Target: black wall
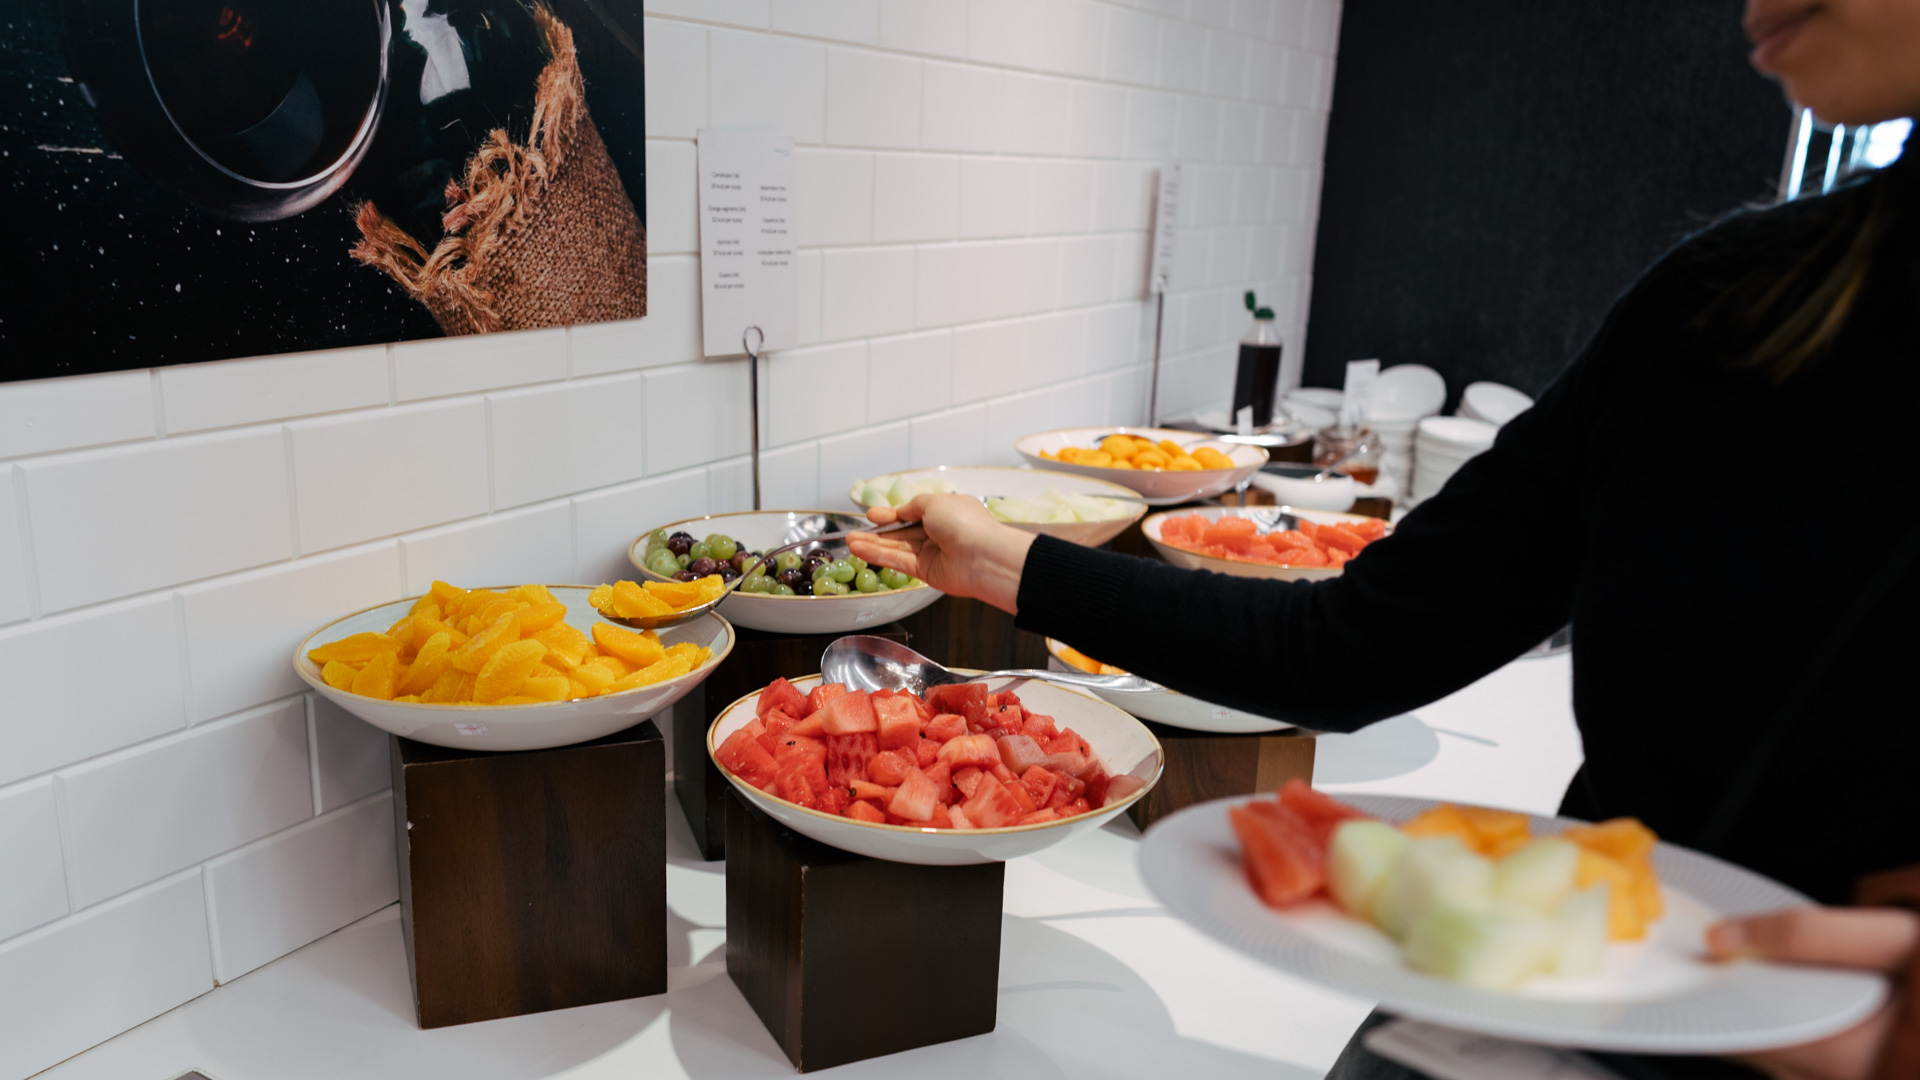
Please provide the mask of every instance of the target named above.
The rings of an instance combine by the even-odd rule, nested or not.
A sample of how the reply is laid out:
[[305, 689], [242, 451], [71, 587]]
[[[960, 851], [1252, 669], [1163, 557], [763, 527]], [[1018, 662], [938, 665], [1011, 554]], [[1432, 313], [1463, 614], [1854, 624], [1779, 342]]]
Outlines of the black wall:
[[1379, 357], [1383, 364], [1422, 362], [1447, 376], [1451, 408], [1465, 384], [1487, 378], [1536, 394], [1575, 356], [1617, 295], [1665, 249], [1721, 212], [1772, 195], [1792, 118], [1780, 90], [1748, 67], [1738, 0], [1346, 0], [1326, 152], [1306, 358], [1306, 384], [1338, 386], [1347, 360]]

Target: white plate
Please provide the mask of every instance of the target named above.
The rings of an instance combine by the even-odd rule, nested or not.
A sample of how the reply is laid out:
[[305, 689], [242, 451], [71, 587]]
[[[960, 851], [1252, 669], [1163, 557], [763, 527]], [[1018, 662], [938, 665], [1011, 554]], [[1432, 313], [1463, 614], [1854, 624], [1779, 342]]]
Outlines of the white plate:
[[[1196, 513], [1213, 520], [1229, 517], [1254, 517], [1260, 512], [1272, 508], [1252, 507], [1201, 506], [1172, 511], [1164, 511], [1148, 516], [1142, 523], [1143, 533], [1165, 560], [1179, 567], [1204, 569], [1235, 576], [1293, 581], [1314, 581], [1340, 576], [1341, 569], [1322, 567], [1288, 567], [1223, 559], [1201, 554], [1171, 545], [1161, 540], [1161, 525], [1168, 518]], [[1318, 525], [1367, 521], [1366, 516], [1335, 512], [1286, 507], [1287, 511]]]
[[[1269, 732], [1293, 727], [1286, 722], [1209, 703], [1161, 686], [1157, 691], [1145, 693], [1103, 693], [1097, 690], [1093, 692], [1107, 702], [1141, 719], [1190, 730], [1236, 734]], [[1078, 671], [1061, 653], [1062, 643], [1048, 637], [1047, 646], [1051, 655], [1063, 670]]]
[[[1885, 981], [1870, 974], [1749, 962], [1716, 965], [1701, 958], [1702, 932], [1716, 918], [1806, 904], [1806, 897], [1741, 868], [1662, 842], [1653, 855], [1668, 910], [1644, 942], [1610, 945], [1602, 974], [1580, 980], [1536, 978], [1512, 994], [1480, 990], [1412, 971], [1402, 964], [1398, 947], [1380, 932], [1318, 900], [1283, 913], [1264, 906], [1248, 885], [1226, 809], [1250, 799], [1234, 798], [1193, 806], [1156, 823], [1143, 842], [1140, 868], [1149, 887], [1175, 914], [1236, 950], [1298, 976], [1380, 1004], [1393, 1013], [1466, 1031], [1544, 1044], [1637, 1053], [1727, 1054], [1798, 1044], [1843, 1030], [1869, 1015], [1885, 999]], [[1355, 795], [1344, 800], [1386, 821], [1403, 821], [1436, 804], [1428, 800]], [[1532, 818], [1535, 835], [1554, 834], [1574, 821]]]
[[[694, 642], [712, 650], [710, 661], [686, 675], [620, 693], [553, 703], [506, 705], [468, 705], [389, 702], [341, 691], [327, 685], [307, 653], [316, 647], [361, 632], [382, 632], [407, 614], [417, 597], [372, 608], [334, 621], [309, 635], [294, 653], [294, 668], [310, 686], [351, 714], [392, 734], [443, 747], [487, 751], [512, 751], [557, 747], [593, 740], [622, 730], [668, 707], [702, 682], [730, 652], [736, 638], [727, 620], [711, 614], [659, 632], [663, 644]], [[547, 590], [568, 608], [565, 621], [590, 636], [593, 624], [604, 621], [586, 600], [591, 587], [550, 585]]]
[[1446, 387], [1444, 378], [1435, 370], [1420, 364], [1402, 364], [1379, 371], [1369, 420], [1412, 420], [1438, 413], [1445, 401]]
[[[955, 830], [875, 824], [804, 808], [744, 783], [715, 760], [718, 769], [741, 796], [796, 832], [840, 849], [884, 860], [925, 865], [967, 865], [1003, 861], [1036, 853], [1103, 824], [1143, 796], [1160, 778], [1164, 754], [1154, 735], [1130, 715], [1080, 691], [1031, 680], [994, 679], [986, 683], [994, 693], [1012, 686], [1029, 711], [1052, 717], [1060, 728], [1071, 728], [1083, 737], [1113, 775], [1134, 775], [1146, 785], [1125, 799], [1085, 814], [1049, 823], [993, 829]], [[713, 723], [706, 738], [709, 758], [724, 739], [754, 718], [759, 691], [732, 702]], [[819, 674], [790, 680], [803, 693], [820, 684]]]
[[1498, 425], [1482, 420], [1463, 417], [1429, 416], [1419, 422], [1416, 437], [1416, 447], [1424, 447], [1433, 450], [1450, 450], [1457, 454], [1470, 455], [1490, 447], [1499, 431]]
[[[1036, 469], [999, 466], [941, 466], [933, 468], [890, 473], [856, 482], [849, 492], [849, 499], [860, 505], [860, 494], [869, 484], [888, 490], [896, 480], [905, 479], [909, 484], [941, 479], [953, 485], [956, 493], [979, 496], [994, 495], [1023, 499], [1041, 499], [1050, 487], [1072, 495], [1138, 497], [1138, 492], [1117, 483], [1049, 468]], [[1144, 503], [1126, 502], [1127, 515], [1099, 522], [1051, 523], [1008, 523], [1024, 531], [1052, 537], [1094, 548], [1120, 534], [1147, 511]]]
[[[944, 594], [921, 583], [904, 589], [830, 597], [798, 596], [788, 597], [735, 591], [715, 608], [738, 626], [777, 633], [810, 634], [838, 633], [890, 623], [927, 607]], [[671, 532], [686, 531], [699, 540], [715, 533], [726, 534], [753, 551], [764, 551], [807, 535], [873, 527], [861, 515], [819, 510], [771, 510], [701, 517], [657, 526]], [[644, 553], [653, 528], [629, 545], [629, 560], [644, 580], [667, 581], [644, 567]], [[837, 547], [844, 553], [844, 540]]]
[[[1074, 473], [1119, 484], [1139, 493], [1152, 505], [1173, 505], [1216, 496], [1238, 485], [1268, 462], [1268, 453], [1261, 448], [1218, 440], [1193, 431], [1117, 426], [1061, 429], [1027, 435], [1016, 441], [1015, 450], [1036, 469]], [[1236, 466], [1232, 469], [1188, 471], [1148, 471], [1068, 464], [1040, 457], [1043, 449], [1055, 454], [1069, 447], [1093, 448], [1102, 437], [1117, 433], [1147, 438], [1157, 442], [1168, 439], [1189, 449], [1204, 445], [1225, 453]]]
[[1482, 420], [1498, 425], [1503, 425], [1534, 405], [1532, 398], [1513, 388], [1493, 382], [1474, 382], [1464, 390], [1458, 415]]

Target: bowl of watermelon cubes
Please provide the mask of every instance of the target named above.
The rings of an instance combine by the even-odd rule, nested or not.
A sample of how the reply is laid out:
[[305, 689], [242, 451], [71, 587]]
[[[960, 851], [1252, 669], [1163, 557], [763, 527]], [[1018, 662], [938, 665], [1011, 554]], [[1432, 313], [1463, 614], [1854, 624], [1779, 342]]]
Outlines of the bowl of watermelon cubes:
[[1299, 529], [1270, 529], [1263, 527], [1273, 508], [1218, 506], [1151, 514], [1142, 523], [1142, 531], [1164, 559], [1177, 566], [1210, 570], [1228, 575], [1294, 581], [1319, 580], [1338, 576], [1347, 562], [1368, 545], [1392, 533], [1392, 526], [1380, 519], [1338, 512], [1283, 508], [1301, 521]]
[[1003, 861], [1035, 853], [1105, 823], [1144, 795], [1160, 777], [1164, 752], [1152, 733], [1134, 717], [1092, 695], [1042, 682], [1000, 679], [932, 688], [923, 699], [906, 692], [851, 690], [813, 675], [789, 681], [783, 678], [727, 706], [708, 731], [708, 753], [741, 796], [796, 832], [855, 854], [921, 865], [962, 865]]
[[1709, 960], [1701, 953], [1702, 934], [1715, 919], [1806, 904], [1807, 898], [1749, 871], [1668, 843], [1631, 817], [1595, 823], [1381, 795], [1336, 799], [1293, 780], [1276, 795], [1220, 800], [1188, 808], [1157, 822], [1142, 844], [1141, 869], [1148, 886], [1174, 913], [1239, 951], [1296, 975], [1381, 1004], [1395, 1014], [1462, 1030], [1545, 1044], [1645, 1053], [1698, 1054], [1738, 1053], [1809, 1041], [1856, 1024], [1884, 999], [1875, 977], [1858, 972]]

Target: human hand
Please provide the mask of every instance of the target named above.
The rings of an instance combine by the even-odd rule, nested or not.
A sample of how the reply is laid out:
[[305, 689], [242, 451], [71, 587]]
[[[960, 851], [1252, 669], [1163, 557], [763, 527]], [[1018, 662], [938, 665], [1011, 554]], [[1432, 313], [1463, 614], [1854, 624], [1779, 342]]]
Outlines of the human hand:
[[[1920, 937], [1920, 914], [1892, 908], [1826, 908], [1808, 907], [1721, 921], [1707, 931], [1708, 952], [1719, 959], [1758, 958], [1781, 962], [1814, 964], [1910, 975]], [[1778, 1080], [1890, 1080], [1920, 1075], [1920, 1031], [1912, 1000], [1899, 996], [1857, 1026], [1823, 1040], [1742, 1057], [1741, 1061], [1763, 1070]]]
[[907, 573], [950, 595], [977, 598], [1011, 613], [1016, 613], [1020, 575], [1033, 535], [997, 522], [977, 499], [962, 494], [921, 495], [901, 507], [871, 507], [868, 518], [881, 526], [898, 521], [920, 522], [922, 527], [880, 536], [857, 532], [848, 538], [849, 550], [869, 563]]

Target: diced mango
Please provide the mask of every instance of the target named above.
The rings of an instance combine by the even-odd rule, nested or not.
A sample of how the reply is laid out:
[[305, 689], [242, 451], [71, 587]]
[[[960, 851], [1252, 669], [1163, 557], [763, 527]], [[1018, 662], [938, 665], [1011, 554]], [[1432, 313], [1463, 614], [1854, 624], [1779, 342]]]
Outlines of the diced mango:
[[1479, 842], [1472, 845], [1485, 854], [1490, 854], [1495, 847], [1514, 846], [1515, 841], [1524, 844], [1529, 837], [1530, 825], [1526, 815], [1515, 812], [1469, 806], [1458, 807], [1459, 813], [1473, 831]]
[[1217, 449], [1203, 446], [1195, 449], [1191, 452], [1194, 459], [1205, 469], [1230, 469], [1234, 467], [1232, 459]]
[[1580, 854], [1575, 887], [1583, 890], [1599, 882], [1608, 886], [1608, 934], [1610, 940], [1621, 941], [1639, 940], [1646, 935], [1646, 925], [1634, 896], [1632, 872], [1622, 863], [1583, 847]]
[[1567, 828], [1561, 835], [1565, 839], [1619, 861], [1626, 862], [1649, 858], [1658, 841], [1657, 835], [1635, 818], [1621, 817], [1592, 825]]
[[1460, 808], [1449, 803], [1435, 807], [1416, 816], [1400, 826], [1402, 832], [1409, 836], [1416, 837], [1451, 835], [1459, 838], [1471, 849], [1477, 845], [1477, 837], [1471, 825], [1461, 813]]
[[665, 658], [665, 650], [656, 636], [650, 632], [638, 633], [607, 623], [595, 623], [592, 630], [595, 642], [606, 652], [641, 668], [656, 663]]
[[504, 697], [521, 693], [523, 685], [546, 654], [545, 645], [533, 640], [522, 640], [506, 644], [494, 651], [478, 674], [473, 692], [474, 702], [481, 703], [496, 701]]

